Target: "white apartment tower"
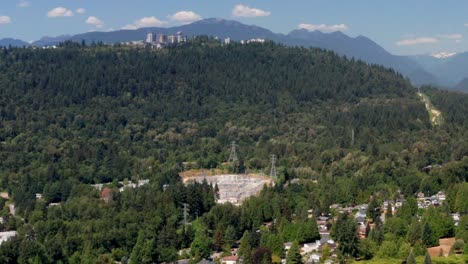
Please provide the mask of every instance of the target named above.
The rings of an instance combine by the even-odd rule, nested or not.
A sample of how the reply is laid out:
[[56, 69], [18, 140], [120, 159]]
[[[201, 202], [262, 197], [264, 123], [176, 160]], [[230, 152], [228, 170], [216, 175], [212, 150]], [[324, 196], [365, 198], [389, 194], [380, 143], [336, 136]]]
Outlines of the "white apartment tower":
[[149, 32], [151, 33], [147, 33], [146, 42], [147, 43], [152, 43], [154, 41], [154, 37], [153, 33]]

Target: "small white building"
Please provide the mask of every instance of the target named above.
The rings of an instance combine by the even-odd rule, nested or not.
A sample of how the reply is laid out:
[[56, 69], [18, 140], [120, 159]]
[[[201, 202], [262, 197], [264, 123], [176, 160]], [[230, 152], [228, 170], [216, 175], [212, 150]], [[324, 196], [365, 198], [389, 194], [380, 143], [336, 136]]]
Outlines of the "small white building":
[[7, 231], [5, 232], [0, 232], [0, 246], [3, 243], [8, 241], [12, 239], [12, 238], [17, 236], [17, 231]]
[[310, 255], [308, 259], [308, 263], [316, 263], [316, 264], [320, 263], [320, 258], [322, 257], [318, 254], [314, 254]]
[[440, 191], [436, 194], [436, 198], [437, 197], [439, 201], [445, 201], [446, 199], [446, 194], [444, 192]]

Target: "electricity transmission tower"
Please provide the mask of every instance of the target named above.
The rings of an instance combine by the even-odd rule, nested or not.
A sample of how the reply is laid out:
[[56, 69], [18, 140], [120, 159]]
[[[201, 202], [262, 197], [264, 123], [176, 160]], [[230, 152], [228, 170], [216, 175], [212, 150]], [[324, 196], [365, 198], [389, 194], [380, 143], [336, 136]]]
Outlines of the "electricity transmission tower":
[[271, 164], [270, 175], [272, 178], [276, 180], [277, 175], [276, 168], [276, 163], [277, 159], [275, 155], [273, 154], [269, 157], [271, 157]]
[[238, 158], [236, 150], [236, 142], [234, 141], [232, 141], [231, 144], [230, 156], [229, 157], [228, 162], [230, 162], [234, 163], [238, 161]]
[[187, 227], [189, 224], [187, 218], [188, 218], [188, 214], [189, 208], [188, 210], [188, 205], [187, 203], [183, 203], [184, 209], [183, 207], [184, 221], [184, 230], [185, 234], [187, 231]]

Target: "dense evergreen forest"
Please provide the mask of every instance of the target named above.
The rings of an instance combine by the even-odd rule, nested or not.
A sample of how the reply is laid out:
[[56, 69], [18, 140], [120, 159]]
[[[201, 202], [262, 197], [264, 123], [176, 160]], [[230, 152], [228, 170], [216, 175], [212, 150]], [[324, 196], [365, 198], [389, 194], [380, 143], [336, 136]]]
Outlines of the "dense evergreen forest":
[[[241, 252], [246, 258], [285, 257], [283, 242], [309, 242], [319, 238], [316, 223], [308, 218], [307, 211], [312, 208], [316, 215], [330, 213], [330, 205], [337, 203], [352, 205], [367, 203], [372, 195], [381, 201], [394, 198], [398, 192], [410, 198], [420, 191], [430, 195], [442, 190], [447, 192], [450, 199], [446, 207], [424, 213], [422, 225], [430, 225], [436, 235], [419, 242], [421, 233], [407, 242], [407, 235], [417, 213], [408, 201], [408, 210], [383, 226], [378, 223], [375, 234], [355, 248], [339, 248], [342, 254], [361, 258], [384, 257], [406, 258], [410, 247], [430, 246], [439, 243], [429, 239], [458, 235], [468, 241], [468, 226], [444, 229], [444, 215], [449, 212], [468, 213], [468, 204], [462, 201], [468, 196], [468, 95], [441, 91], [427, 86], [421, 89], [442, 112], [444, 123], [433, 128], [426, 109], [408, 80], [392, 70], [341, 57], [320, 49], [291, 48], [272, 43], [243, 45], [237, 44], [223, 45], [206, 38], [198, 38], [185, 45], [158, 50], [111, 46], [66, 43], [55, 49], [0, 49], [0, 190], [10, 193], [10, 200], [1, 199], [2, 230], [18, 230], [18, 238], [0, 245], [0, 263], [111, 263], [118, 261], [136, 263], [157, 263], [177, 260], [177, 250], [191, 247], [190, 255], [194, 260], [206, 257], [212, 250], [227, 251], [241, 239]], [[250, 198], [242, 206], [216, 205], [216, 189], [205, 182], [183, 186], [178, 175], [188, 162], [197, 168], [216, 168], [228, 159], [230, 141], [238, 142], [240, 161], [235, 171], [268, 172], [270, 153], [278, 156], [280, 180], [276, 187], [265, 188], [259, 196]], [[100, 194], [91, 184], [112, 182], [111, 187], [118, 189], [120, 181], [134, 181], [149, 178], [150, 184], [138, 188], [112, 192], [112, 200], [107, 203], [100, 199]], [[191, 208], [189, 228], [184, 228], [182, 207], [185, 202]], [[16, 216], [11, 216], [6, 203], [16, 204]], [[275, 220], [272, 230], [265, 230], [261, 224]], [[282, 185], [297, 177], [301, 184]], [[351, 221], [345, 217], [337, 220], [344, 224]], [[405, 247], [404, 256], [400, 252], [396, 245]], [[43, 199], [36, 200], [36, 193], [43, 193]], [[428, 219], [440, 219], [434, 224]], [[339, 231], [334, 231], [339, 242]]]

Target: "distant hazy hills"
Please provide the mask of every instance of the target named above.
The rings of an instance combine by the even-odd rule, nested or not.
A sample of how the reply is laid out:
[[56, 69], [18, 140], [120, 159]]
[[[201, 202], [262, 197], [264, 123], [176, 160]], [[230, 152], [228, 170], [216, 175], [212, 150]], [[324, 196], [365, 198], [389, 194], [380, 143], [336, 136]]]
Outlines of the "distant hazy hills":
[[468, 78], [465, 78], [456, 85], [455, 89], [468, 92]]
[[458, 90], [468, 91], [468, 53], [461, 53], [450, 57], [441, 59], [430, 56], [413, 56], [412, 58], [422, 66], [425, 70], [429, 72], [436, 77], [440, 85], [450, 88], [454, 88]]
[[[88, 43], [97, 42], [111, 43], [143, 40], [148, 32], [168, 34], [173, 34], [180, 31], [189, 36], [203, 35], [214, 36], [221, 38], [229, 37], [236, 41], [254, 38], [262, 38], [293, 46], [316, 47], [331, 50], [339, 54], [352, 58], [359, 59], [371, 64], [377, 64], [392, 68], [410, 78], [414, 84], [431, 84], [442, 85], [448, 88], [453, 88], [459, 82], [468, 76], [468, 64], [468, 53], [440, 59], [429, 56], [397, 56], [390, 53], [369, 38], [362, 36], [352, 38], [340, 32], [324, 33], [319, 31], [295, 30], [286, 35], [275, 33], [267, 29], [253, 25], [248, 25], [235, 21], [212, 18], [203, 20], [186, 25], [168, 28], [144, 28], [133, 30], [121, 30], [109, 32], [89, 32], [72, 36], [66, 35], [52, 38], [46, 37], [32, 43], [37, 46], [55, 45], [63, 41], [68, 40], [80, 42], [84, 40]], [[5, 39], [0, 41], [0, 46], [26, 46], [30, 44], [19, 40]]]
[[355, 38], [350, 37], [340, 32], [324, 33], [317, 31], [310, 32], [303, 29], [293, 31], [286, 36], [285, 43], [291, 45], [297, 45], [313, 47], [318, 47], [331, 50], [348, 57], [362, 60], [368, 63], [383, 65], [396, 70], [408, 77], [416, 84], [434, 84], [438, 82], [430, 73], [426, 71], [415, 61], [407, 57], [393, 55], [377, 44], [368, 38], [363, 36], [359, 36]]
[[29, 43], [18, 39], [8, 38], [3, 38], [5, 39], [0, 39], [0, 46], [5, 47], [11, 46], [14, 47], [18, 47], [27, 46], [31, 45]]

